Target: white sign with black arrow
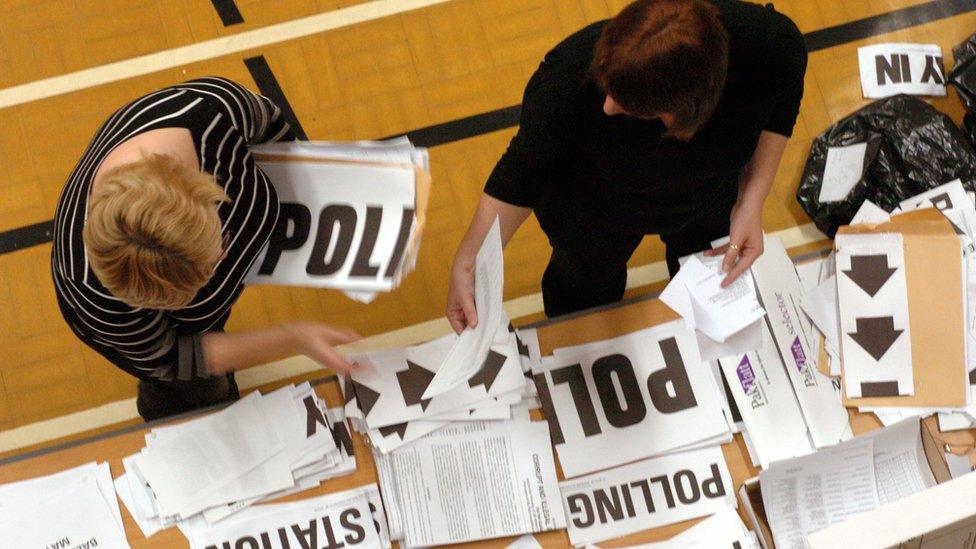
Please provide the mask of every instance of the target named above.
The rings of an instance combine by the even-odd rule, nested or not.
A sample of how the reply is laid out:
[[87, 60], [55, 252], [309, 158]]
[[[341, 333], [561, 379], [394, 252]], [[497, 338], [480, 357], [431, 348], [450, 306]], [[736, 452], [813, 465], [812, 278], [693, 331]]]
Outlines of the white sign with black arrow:
[[849, 398], [907, 396], [914, 394], [907, 288], [904, 259], [903, 238], [899, 233], [875, 234], [838, 234], [836, 238], [837, 277], [843, 366], [846, 393]]

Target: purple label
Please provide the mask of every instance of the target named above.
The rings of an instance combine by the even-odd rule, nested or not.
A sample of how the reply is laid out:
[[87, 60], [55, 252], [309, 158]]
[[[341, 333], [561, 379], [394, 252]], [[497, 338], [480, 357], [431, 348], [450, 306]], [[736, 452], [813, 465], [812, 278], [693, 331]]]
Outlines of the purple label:
[[797, 364], [798, 369], [801, 373], [804, 372], [806, 364], [806, 357], [804, 353], [800, 342], [799, 337], [796, 337], [792, 345], [792, 353], [795, 360]]
[[744, 393], [749, 394], [751, 391], [755, 383], [755, 373], [748, 358], [748, 355], [744, 355], [736, 370], [741, 385]]

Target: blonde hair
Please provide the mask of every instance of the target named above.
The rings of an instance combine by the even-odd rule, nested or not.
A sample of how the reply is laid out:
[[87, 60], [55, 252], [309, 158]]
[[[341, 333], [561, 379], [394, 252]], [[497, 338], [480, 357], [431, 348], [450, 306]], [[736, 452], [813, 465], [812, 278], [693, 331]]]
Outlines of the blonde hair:
[[137, 161], [110, 169], [99, 180], [90, 197], [83, 237], [91, 268], [99, 280], [112, 294], [133, 307], [172, 310], [186, 307], [212, 276], [214, 267], [222, 256], [221, 224], [216, 205], [230, 199], [211, 175], [187, 167], [170, 156], [150, 153]]

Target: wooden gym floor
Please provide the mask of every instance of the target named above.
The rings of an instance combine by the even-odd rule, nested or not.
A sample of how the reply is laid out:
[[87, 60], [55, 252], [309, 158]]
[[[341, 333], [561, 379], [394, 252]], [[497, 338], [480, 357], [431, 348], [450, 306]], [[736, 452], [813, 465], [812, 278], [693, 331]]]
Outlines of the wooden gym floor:
[[[85, 410], [134, 397], [135, 382], [75, 339], [58, 313], [49, 272], [50, 243], [45, 234], [61, 186], [97, 126], [119, 105], [152, 89], [202, 75], [223, 75], [257, 90], [279, 88], [309, 138], [333, 140], [377, 139], [444, 124], [448, 125], [418, 134], [432, 140], [433, 193], [420, 260], [401, 288], [365, 307], [336, 292], [266, 287], [247, 289], [235, 308], [227, 329], [246, 329], [294, 319], [314, 319], [349, 326], [370, 337], [421, 323], [441, 334], [448, 329], [442, 318], [451, 260], [487, 176], [514, 133], [511, 116], [527, 80], [546, 51], [577, 28], [616, 13], [627, 0], [377, 0], [364, 7], [356, 0], [157, 0], [0, 0], [0, 268], [0, 452], [42, 440], [66, 416], [85, 429]], [[800, 118], [765, 209], [765, 229], [788, 235], [791, 244], [810, 243], [818, 238], [793, 196], [812, 140], [832, 123], [868, 102], [861, 97], [855, 49], [868, 43], [899, 42], [937, 43], [943, 48], [947, 69], [952, 67], [951, 48], [976, 30], [976, 2], [903, 0], [777, 0], [776, 8], [790, 16], [811, 40], [821, 29], [842, 26], [811, 54]], [[520, 303], [519, 314], [539, 314], [539, 281], [550, 251], [537, 224], [531, 219], [506, 249], [506, 299]], [[643, 282], [659, 281], [664, 250], [658, 240], [649, 237], [631, 262]], [[948, 97], [931, 102], [960, 122], [963, 108], [952, 90]], [[473, 130], [470, 117], [478, 117], [500, 129], [488, 132]], [[275, 24], [289, 26], [292, 39], [278, 42]], [[464, 140], [441, 139], [446, 129], [459, 130]], [[891, 24], [905, 29], [877, 34], [876, 27]], [[405, 342], [417, 336], [408, 329], [394, 333]], [[47, 98], [60, 85], [71, 91]], [[270, 69], [255, 79], [254, 66]], [[14, 442], [3, 437], [15, 431], [21, 434]], [[110, 71], [95, 68], [117, 62]]]

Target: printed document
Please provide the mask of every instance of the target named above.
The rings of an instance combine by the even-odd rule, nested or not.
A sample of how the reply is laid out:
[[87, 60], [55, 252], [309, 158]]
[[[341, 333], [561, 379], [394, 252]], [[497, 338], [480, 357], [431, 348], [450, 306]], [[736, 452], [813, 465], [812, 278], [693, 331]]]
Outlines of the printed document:
[[775, 463], [760, 474], [763, 503], [777, 549], [804, 549], [806, 535], [846, 519], [856, 514], [874, 509], [880, 505], [876, 484], [873, 439], [863, 437], [822, 449], [811, 455]]
[[392, 465], [406, 546], [425, 546], [451, 544], [558, 529], [565, 526], [548, 428], [544, 422], [513, 421], [494, 424], [473, 422], [455, 424], [392, 453]]

